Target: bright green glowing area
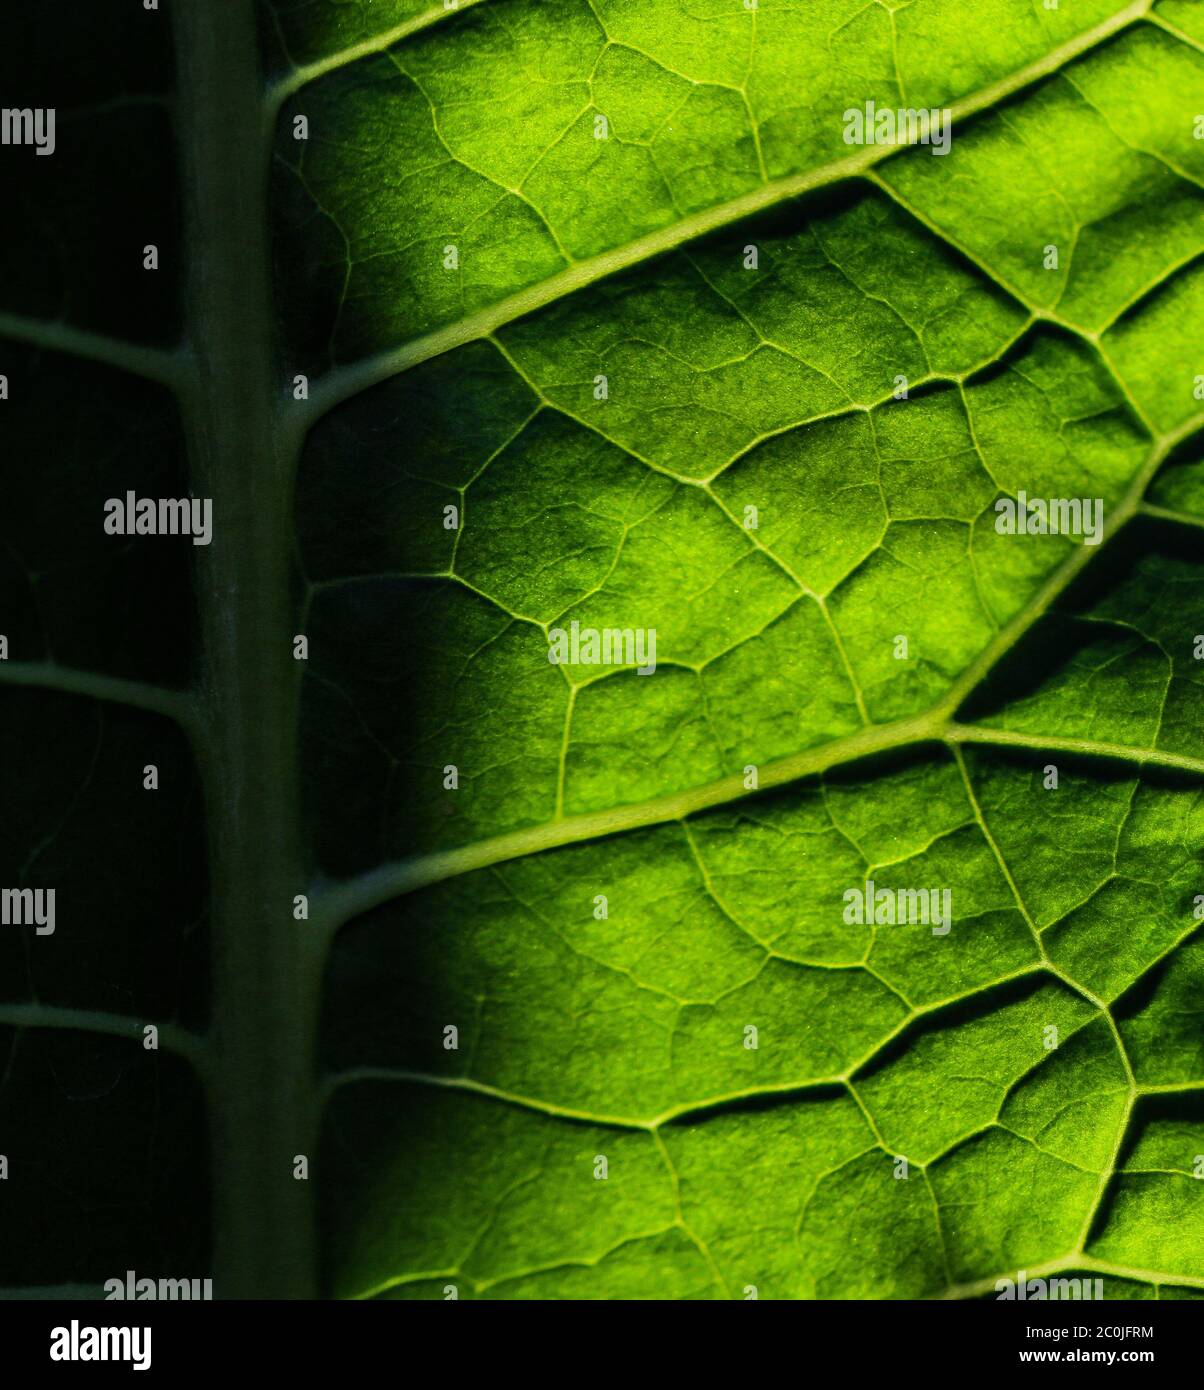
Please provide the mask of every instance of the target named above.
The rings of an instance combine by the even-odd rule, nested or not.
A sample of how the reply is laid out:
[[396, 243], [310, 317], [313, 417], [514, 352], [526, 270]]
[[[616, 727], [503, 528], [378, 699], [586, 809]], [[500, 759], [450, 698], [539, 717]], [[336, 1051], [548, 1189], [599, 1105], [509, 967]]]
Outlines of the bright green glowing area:
[[[974, 1297], [1017, 1275], [1102, 1279], [1106, 1298], [1197, 1297], [1204, 1288], [1204, 622], [1204, 124], [1204, 24], [1197, 4], [946, 0], [464, 0], [451, 10], [413, 0], [275, 0], [272, 18], [301, 76], [284, 78], [273, 187], [284, 334], [318, 401], [296, 488], [308, 640], [302, 748], [313, 859], [323, 874], [353, 882], [326, 982], [323, 1054], [335, 1077], [319, 1163], [327, 1286], [336, 1296], [642, 1299]], [[851, 110], [872, 135], [890, 113], [891, 139], [849, 142]]]

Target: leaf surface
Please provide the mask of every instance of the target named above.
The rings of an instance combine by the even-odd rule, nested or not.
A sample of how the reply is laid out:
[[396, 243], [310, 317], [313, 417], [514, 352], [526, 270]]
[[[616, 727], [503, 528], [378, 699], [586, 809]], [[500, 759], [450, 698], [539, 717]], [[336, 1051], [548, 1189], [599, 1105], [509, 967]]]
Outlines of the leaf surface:
[[[1106, 1298], [1196, 1298], [1204, 1288], [1204, 946], [1204, 620], [1201, 314], [1204, 310], [1204, 21], [1196, 0], [980, 0], [691, 0], [198, 0], [187, 12], [82, 28], [49, 45], [47, 17], [22, 19], [36, 63], [0, 55], [16, 101], [58, 84], [62, 163], [5, 148], [15, 210], [0, 249], [2, 514], [3, 885], [59, 890], [59, 931], [0, 939], [0, 1130], [17, 1179], [0, 1184], [0, 1287], [92, 1294], [112, 1274], [214, 1275], [219, 1296], [616, 1299], [989, 1297], [1001, 1278], [1103, 1278]], [[125, 493], [213, 497], [214, 545], [102, 533], [103, 504]], [[847, 144], [849, 110], [948, 109], [947, 153], [913, 138]], [[1077, 534], [1003, 531], [999, 506], [1019, 497], [1090, 504]], [[558, 632], [656, 633], [654, 664], [629, 648], [548, 660]], [[899, 905], [935, 889], [930, 919], [898, 922], [848, 910], [869, 886]], [[138, 269], [144, 242], [160, 249], [158, 279]], [[127, 200], [129, 235], [105, 210]]]
[[[356, 24], [314, 49], [327, 68], [288, 99], [331, 133], [320, 146], [281, 141], [281, 234], [309, 276], [295, 339], [361, 391], [324, 417], [309, 438], [298, 498], [318, 653], [306, 697], [310, 798], [345, 813], [317, 831], [345, 924], [334, 946], [323, 1027], [334, 1089], [326, 1139], [337, 1176], [325, 1200], [335, 1292], [410, 1296], [642, 1297], [879, 1297], [983, 1294], [1017, 1268], [1105, 1273], [1123, 1298], [1201, 1285], [1193, 1158], [1202, 1141], [1194, 910], [1204, 829], [1200, 711], [1196, 355], [1204, 164], [1191, 119], [1204, 79], [1191, 8], [764, 4], [479, 6], [342, 66], [331, 58]], [[841, 113], [865, 103], [955, 108], [950, 154], [843, 145]], [[545, 662], [551, 632], [571, 626], [657, 630], [657, 672]], [[841, 894], [871, 879], [879, 888], [948, 887], [953, 928], [845, 923]], [[999, 535], [996, 501], [1097, 497], [1106, 519], [1099, 548], [1065, 535]], [[461, 507], [461, 528], [441, 533], [432, 518]]]

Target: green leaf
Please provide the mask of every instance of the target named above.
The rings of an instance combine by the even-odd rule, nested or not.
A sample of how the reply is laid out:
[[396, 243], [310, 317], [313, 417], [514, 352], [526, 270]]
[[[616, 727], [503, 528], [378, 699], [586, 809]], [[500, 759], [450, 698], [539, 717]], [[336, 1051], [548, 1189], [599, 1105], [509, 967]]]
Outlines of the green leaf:
[[[1, 249], [0, 452], [12, 477], [0, 572], [8, 818], [3, 885], [60, 890], [56, 935], [3, 927], [0, 1125], [13, 1172], [0, 1189], [0, 1286], [95, 1293], [111, 1274], [212, 1275], [218, 1296], [616, 1299], [985, 1297], [1019, 1276], [1101, 1280], [1105, 1298], [1196, 1298], [1204, 1288], [1204, 794], [1204, 373], [1197, 333], [1204, 302], [1204, 21], [1190, 0], [941, 1], [549, 0], [196, 0], [72, 36], [23, 19], [60, 96], [62, 164], [5, 147], [22, 209]], [[212, 498], [214, 543], [103, 533], [103, 502], [125, 493]], [[945, 111], [948, 147], [909, 131], [848, 144], [849, 114]], [[90, 238], [117, 180], [139, 194], [121, 231]], [[51, 271], [21, 273], [50, 216], [62, 237]], [[1021, 494], [1073, 526], [1002, 525]], [[105, 41], [121, 56], [102, 91], [87, 52]], [[115, 1214], [82, 1243], [75, 1231], [94, 1207]], [[83, 1180], [80, 1136], [103, 1136]], [[140, 150], [138, 169], [110, 153], [117, 138]], [[591, 632], [631, 636], [591, 651]], [[147, 1172], [155, 1198], [131, 1215]]]
[[[483, 8], [320, 77], [289, 100], [341, 134], [281, 154], [281, 236], [310, 274], [299, 333], [317, 360], [370, 359], [333, 372], [331, 400], [366, 385], [312, 432], [298, 498], [313, 557], [312, 801], [344, 810], [324, 849], [342, 919], [325, 1001], [336, 1191], [326, 1207], [336, 1293], [521, 1297], [886, 1297], [981, 1292], [1018, 1267], [1141, 1272], [1126, 1296], [1200, 1275], [1204, 1246], [1167, 1211], [1190, 1203], [1200, 1117], [1173, 1130], [1180, 1166], [1130, 1180], [1131, 1154], [1165, 1126], [1160, 1090], [1200, 1084], [1195, 1025], [1145, 995], [1163, 970], [1189, 979], [1201, 840], [1197, 562], [1184, 524], [1142, 525], [1143, 499], [1182, 512], [1196, 473], [1179, 449], [1200, 421], [1193, 388], [1201, 159], [1191, 119], [1202, 59], [1185, 37], [1134, 11], [1036, 12], [1033, 29], [929, 6], [832, 7], [822, 20], [762, 5], [754, 18], [731, 4], [696, 26], [676, 6]], [[921, 148], [850, 169], [835, 111], [900, 97], [967, 110], [944, 159]], [[950, 934], [842, 922], [842, 892], [870, 877], [881, 887], [948, 886], [957, 905]], [[1018, 493], [1102, 499], [1106, 542], [997, 534], [995, 501]], [[656, 627], [657, 672], [540, 664], [550, 630]], [[293, 240], [306, 199], [340, 238], [321, 276]], [[407, 189], [406, 215], [389, 219], [367, 189]], [[448, 505], [463, 507], [462, 531], [418, 530]]]

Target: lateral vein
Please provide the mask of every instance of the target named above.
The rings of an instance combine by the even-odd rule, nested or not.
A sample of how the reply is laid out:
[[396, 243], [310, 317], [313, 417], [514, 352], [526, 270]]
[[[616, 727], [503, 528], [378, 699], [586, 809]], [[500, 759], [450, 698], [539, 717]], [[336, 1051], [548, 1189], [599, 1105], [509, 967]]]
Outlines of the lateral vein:
[[[862, 147], [857, 153], [804, 172], [776, 179], [729, 201], [715, 205], [623, 245], [572, 264], [556, 274], [404, 344], [334, 370], [312, 385], [303, 423], [308, 426], [339, 403], [407, 369], [495, 331], [507, 323], [631, 267], [798, 196], [859, 175], [915, 144], [914, 138], [903, 143]], [[1130, 5], [1010, 75], [950, 104], [949, 110], [952, 123], [965, 120], [1037, 82], [1146, 17], [1150, 0], [1135, 0]]]
[[172, 719], [186, 729], [191, 729], [197, 718], [196, 705], [191, 693], [99, 673], [61, 666], [53, 662], [21, 662], [1, 661], [0, 666], [0, 683], [58, 691], [143, 709]]
[[183, 348], [169, 349], [149, 347], [75, 327], [61, 321], [43, 320], [17, 314], [0, 312], [0, 336], [48, 351], [59, 352], [101, 363], [159, 383], [180, 394], [190, 387], [195, 372], [191, 354]]
[[[345, 921], [396, 898], [454, 877], [503, 862], [552, 849], [684, 819], [697, 812], [748, 799], [743, 776], [738, 774], [680, 792], [601, 811], [574, 815], [445, 850], [398, 860], [346, 880], [328, 880], [315, 885], [312, 919], [331, 938]], [[760, 767], [760, 791], [836, 768], [879, 753], [929, 743], [943, 743], [953, 748], [965, 743], [1042, 752], [1072, 752], [1087, 757], [1162, 767], [1204, 777], [1204, 759], [1136, 746], [1070, 738], [1031, 736], [983, 726], [943, 722], [940, 707], [921, 716], [875, 727]]]
[[[741, 772], [715, 781], [628, 805], [573, 815], [448, 849], [397, 860], [348, 879], [319, 881], [313, 886], [313, 921], [328, 945], [342, 923], [393, 898], [467, 872], [537, 852], [660, 824], [749, 797]], [[1142, 497], [1160, 465], [1175, 446], [1204, 424], [1202, 415], [1157, 440], [1119, 507], [1113, 513], [1100, 547], [1079, 546], [1055, 569], [1032, 600], [1010, 621], [933, 707], [916, 716], [864, 728], [844, 737], [760, 766], [758, 793], [879, 753], [928, 742], [956, 743], [970, 741], [1016, 746], [1022, 736], [954, 722], [956, 711], [992, 668], [1017, 644], [1092, 559], [1135, 516], [1142, 514]], [[1071, 739], [1077, 752], [1204, 773], [1204, 760], [1116, 744]], [[1059, 740], [1043, 740], [1027, 746], [1050, 747]]]
[[170, 1051], [187, 1059], [198, 1067], [204, 1054], [205, 1038], [177, 1024], [150, 1019], [144, 1020], [99, 1010], [57, 1006], [37, 1002], [33, 1003], [0, 1003], [0, 1026], [18, 1029], [34, 1028], [84, 1031], [140, 1041], [145, 1027], [153, 1025], [157, 1030], [160, 1043]]
[[341, 49], [325, 58], [295, 67], [267, 89], [267, 104], [273, 112], [291, 95], [310, 82], [363, 58], [380, 53], [411, 36], [472, 8], [483, 0], [454, 0], [450, 6], [444, 3], [438, 4], [407, 20], [396, 24], [374, 36]]
[[[578, 814], [460, 846], [383, 865], [354, 878], [317, 884], [311, 918], [332, 935], [343, 921], [401, 895], [466, 872], [537, 852], [675, 820], [747, 796], [742, 772], [709, 783], [623, 806]], [[872, 754], [940, 738], [941, 722], [930, 713], [863, 729], [843, 738], [760, 766], [758, 787], [764, 791]]]

